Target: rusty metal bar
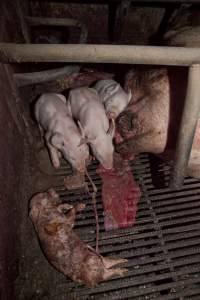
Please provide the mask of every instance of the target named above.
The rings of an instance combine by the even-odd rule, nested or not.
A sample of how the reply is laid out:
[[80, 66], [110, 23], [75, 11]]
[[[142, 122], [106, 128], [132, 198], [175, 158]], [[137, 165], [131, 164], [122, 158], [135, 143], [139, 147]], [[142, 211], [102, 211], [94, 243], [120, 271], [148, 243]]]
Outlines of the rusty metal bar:
[[82, 43], [86, 43], [87, 41], [88, 31], [85, 25], [77, 20], [76, 19], [66, 18], [52, 18], [30, 17], [26, 17], [26, 20], [29, 26], [54, 26], [73, 27], [77, 27], [81, 29], [80, 40], [79, 42]]
[[82, 45], [78, 44], [24, 44], [4, 43], [0, 43], [0, 61], [5, 63], [14, 62], [67, 62], [102, 63], [112, 63], [135, 64], [144, 64], [165, 65], [188, 66], [194, 64], [200, 64], [200, 48], [170, 47], [142, 46], [114, 45], [100, 45], [86, 44]]
[[180, 126], [175, 154], [174, 164], [171, 176], [170, 187], [178, 189], [182, 186], [184, 179], [185, 173], [188, 163], [193, 142], [197, 122], [199, 118], [200, 108], [200, 65], [194, 65], [190, 67], [189, 72], [187, 91], [183, 112]]
[[57, 79], [64, 76], [68, 76], [74, 73], [78, 73], [80, 69], [80, 67], [78, 66], [73, 66], [75, 65], [71, 66], [67, 66], [60, 68], [49, 70], [42, 71], [38, 72], [24, 73], [18, 73], [14, 74], [14, 78], [18, 87], [21, 87], [35, 84], [40, 83], [42, 83], [56, 80]]

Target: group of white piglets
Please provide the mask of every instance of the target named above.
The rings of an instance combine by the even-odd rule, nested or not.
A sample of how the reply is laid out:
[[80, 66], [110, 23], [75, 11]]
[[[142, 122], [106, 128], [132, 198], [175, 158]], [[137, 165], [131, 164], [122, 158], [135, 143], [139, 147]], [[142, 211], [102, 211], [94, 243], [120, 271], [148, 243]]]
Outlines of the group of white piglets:
[[56, 169], [60, 166], [60, 160], [61, 156], [70, 163], [73, 169], [80, 172], [84, 172], [90, 160], [89, 147], [90, 146], [93, 154], [100, 163], [107, 169], [113, 168], [113, 151], [114, 153], [113, 139], [115, 131], [115, 120], [120, 113], [126, 108], [131, 99], [131, 92], [126, 93], [120, 85], [114, 80], [109, 79], [107, 80], [101, 80], [96, 83], [93, 88], [83, 87], [72, 89], [69, 93], [68, 101], [62, 94], [48, 93], [42, 94], [36, 103], [35, 108], [35, 115], [39, 125], [40, 130], [45, 139], [50, 155], [53, 164]]

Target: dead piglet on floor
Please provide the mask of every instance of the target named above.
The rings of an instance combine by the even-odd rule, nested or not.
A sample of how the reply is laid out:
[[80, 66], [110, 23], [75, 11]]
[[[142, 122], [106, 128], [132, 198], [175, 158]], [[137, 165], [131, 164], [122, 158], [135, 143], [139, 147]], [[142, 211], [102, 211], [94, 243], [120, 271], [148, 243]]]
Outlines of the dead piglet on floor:
[[[52, 188], [45, 193], [39, 193], [32, 198], [30, 204], [30, 217], [33, 223], [42, 248], [48, 260], [55, 268], [76, 282], [80, 283], [84, 283], [91, 288], [101, 281], [109, 278], [114, 275], [123, 275], [128, 269], [120, 268], [113, 269], [110, 267], [128, 261], [124, 259], [117, 259], [105, 258], [95, 252], [95, 250], [82, 241], [80, 239], [76, 233], [72, 230], [75, 220], [76, 213], [84, 209], [85, 205], [81, 203], [75, 205], [74, 207], [68, 204], [59, 204], [59, 198], [57, 193]], [[65, 215], [64, 210], [69, 210]]]
[[131, 91], [127, 94], [120, 85], [120, 84], [116, 82], [117, 81], [110, 79], [106, 79], [108, 80], [101, 80], [96, 83], [94, 87], [96, 91], [97, 91], [103, 104], [104, 104], [108, 117], [112, 119], [116, 119], [121, 112], [126, 108], [131, 99], [132, 95], [131, 96]]
[[71, 90], [69, 95], [68, 106], [71, 111], [72, 116], [78, 121], [82, 134], [83, 138], [82, 143], [89, 143], [92, 149], [94, 155], [106, 169], [111, 169], [113, 165], [113, 155], [114, 149], [112, 140], [115, 132], [115, 127], [112, 121], [109, 127], [109, 121], [106, 115], [104, 107], [100, 100], [96, 90], [87, 87], [84, 87]]
[[86, 166], [86, 162], [89, 158], [89, 151], [88, 146], [84, 144], [80, 146], [81, 139], [81, 135], [78, 128], [73, 120], [70, 115], [67, 108], [66, 101], [65, 97], [60, 94], [51, 93], [47, 93], [42, 95], [36, 103], [35, 110], [35, 115], [38, 122], [40, 128], [42, 132], [45, 131], [45, 139], [51, 158], [53, 164], [56, 169], [60, 166], [60, 157], [62, 154], [64, 158], [71, 163], [72, 167], [76, 170], [82, 172], [84, 171]]

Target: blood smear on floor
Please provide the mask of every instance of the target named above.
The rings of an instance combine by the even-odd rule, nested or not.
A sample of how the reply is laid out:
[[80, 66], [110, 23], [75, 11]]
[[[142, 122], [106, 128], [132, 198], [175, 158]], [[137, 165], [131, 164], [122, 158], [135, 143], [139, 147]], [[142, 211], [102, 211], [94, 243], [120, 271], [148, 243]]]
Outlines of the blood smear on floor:
[[114, 168], [110, 170], [106, 170], [101, 166], [98, 167], [97, 171], [100, 175], [102, 179], [102, 196], [104, 212], [104, 226], [106, 231], [113, 230], [113, 229], [130, 227], [134, 225], [137, 209], [137, 204], [140, 198], [141, 194], [139, 187], [134, 180], [133, 175], [129, 166], [128, 161], [123, 159], [119, 154], [115, 153], [114, 158]]

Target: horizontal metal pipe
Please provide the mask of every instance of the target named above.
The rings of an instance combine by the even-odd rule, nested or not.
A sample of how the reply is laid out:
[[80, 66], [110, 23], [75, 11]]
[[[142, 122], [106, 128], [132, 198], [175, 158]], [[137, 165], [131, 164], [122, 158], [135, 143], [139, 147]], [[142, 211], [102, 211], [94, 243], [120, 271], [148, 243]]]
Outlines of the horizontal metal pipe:
[[12, 62], [76, 62], [99, 63], [112, 63], [135, 64], [173, 65], [184, 66], [195, 64], [200, 64], [200, 48], [170, 47], [142, 46], [114, 45], [92, 45], [86, 44], [82, 45], [78, 44], [24, 44], [4, 43], [0, 43], [0, 61], [5, 63]]
[[80, 69], [80, 67], [78, 66], [65, 66], [65, 67], [49, 70], [42, 71], [38, 72], [24, 73], [18, 73], [14, 74], [14, 78], [18, 87], [21, 87], [35, 84], [40, 83], [42, 83], [56, 80], [57, 79], [64, 76], [68, 76], [74, 73], [78, 73]]
[[182, 186], [191, 151], [192, 146], [196, 128], [197, 122], [199, 118], [200, 110], [200, 65], [195, 65], [190, 67], [189, 72], [187, 91], [183, 112], [180, 125], [178, 137], [177, 144], [175, 152], [174, 164], [171, 176], [170, 187], [178, 189]]

